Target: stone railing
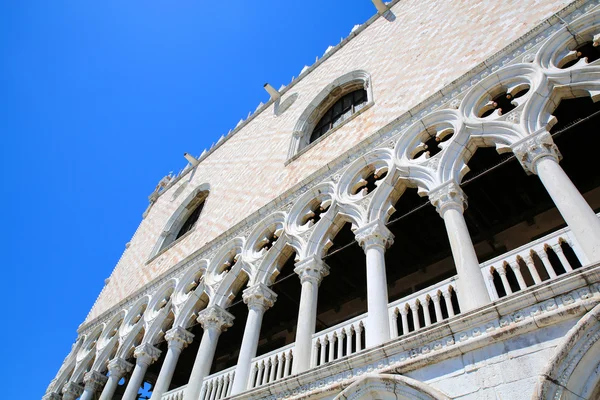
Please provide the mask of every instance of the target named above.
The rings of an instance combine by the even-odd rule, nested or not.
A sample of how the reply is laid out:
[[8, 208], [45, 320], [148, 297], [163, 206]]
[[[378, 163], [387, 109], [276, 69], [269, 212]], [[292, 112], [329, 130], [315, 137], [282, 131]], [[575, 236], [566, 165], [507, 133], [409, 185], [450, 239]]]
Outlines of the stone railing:
[[183, 400], [184, 392], [187, 386], [188, 385], [184, 385], [182, 386], [167, 392], [162, 395], [161, 400]]
[[251, 373], [248, 385], [249, 389], [264, 385], [286, 377], [291, 374], [291, 370], [293, 358], [293, 354], [294, 342], [281, 348], [257, 357], [253, 359]]
[[311, 360], [311, 367], [315, 367], [338, 359], [343, 357], [360, 351], [365, 348], [364, 322], [366, 318], [367, 314], [363, 314], [356, 317], [336, 325], [313, 335], [313, 350]]
[[235, 366], [231, 367], [209, 376], [204, 379], [199, 400], [217, 400], [222, 399], [230, 395], [233, 383], [235, 372]]
[[582, 265], [587, 264], [587, 260], [569, 229], [564, 228], [481, 264], [481, 271], [484, 276], [489, 294], [493, 301], [542, 282], [553, 279]]
[[452, 317], [460, 312], [460, 310], [455, 292], [456, 282], [459, 278], [455, 276], [427, 288], [403, 298], [396, 300], [389, 305], [388, 310], [390, 317], [390, 323], [391, 337], [393, 338], [404, 335], [448, 318]]

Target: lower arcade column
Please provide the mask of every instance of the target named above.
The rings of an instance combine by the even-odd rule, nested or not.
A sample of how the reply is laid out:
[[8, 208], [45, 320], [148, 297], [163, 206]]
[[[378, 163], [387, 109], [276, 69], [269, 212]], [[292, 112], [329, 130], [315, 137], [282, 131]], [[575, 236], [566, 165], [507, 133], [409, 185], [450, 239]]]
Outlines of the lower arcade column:
[[182, 327], [175, 327], [165, 333], [165, 338], [168, 343], [168, 348], [167, 353], [152, 393], [151, 400], [160, 400], [163, 394], [168, 391], [180, 355], [183, 349], [192, 343], [194, 335]]
[[137, 400], [138, 392], [143, 382], [148, 366], [153, 363], [159, 358], [161, 351], [147, 342], [137, 347], [134, 352], [134, 356], [136, 357], [136, 362], [135, 367], [127, 385], [125, 392], [121, 400]]
[[109, 373], [108, 380], [98, 400], [112, 400], [115, 392], [118, 386], [119, 381], [129, 372], [133, 369], [133, 364], [130, 363], [121, 358], [115, 358], [108, 363], [108, 369]]
[[81, 396], [83, 392], [84, 388], [80, 385], [74, 382], [67, 382], [64, 387], [62, 391], [63, 395], [62, 399], [65, 400], [75, 400]]
[[103, 374], [99, 372], [95, 371], [90, 371], [84, 375], [84, 391], [79, 400], [94, 400], [96, 397], [96, 393], [101, 391], [104, 386], [107, 382], [108, 378]]
[[204, 379], [210, 372], [210, 370], [220, 334], [233, 325], [233, 321], [235, 317], [222, 308], [216, 305], [211, 305], [199, 313], [197, 321], [201, 323], [204, 331], [188, 384], [184, 393], [184, 400], [198, 400]]

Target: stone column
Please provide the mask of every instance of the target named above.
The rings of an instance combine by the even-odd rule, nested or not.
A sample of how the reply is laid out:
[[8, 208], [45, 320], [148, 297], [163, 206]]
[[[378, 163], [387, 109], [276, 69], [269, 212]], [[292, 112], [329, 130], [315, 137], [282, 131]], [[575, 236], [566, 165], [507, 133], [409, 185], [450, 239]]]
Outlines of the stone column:
[[193, 341], [194, 335], [182, 327], [175, 327], [165, 333], [165, 338], [168, 343], [168, 350], [155, 385], [152, 392], [151, 400], [160, 400], [163, 394], [168, 391], [179, 357], [183, 349]]
[[134, 352], [134, 355], [136, 359], [136, 364], [123, 396], [121, 400], [133, 400], [137, 399], [138, 392], [142, 384], [146, 372], [149, 365], [153, 363], [159, 358], [161, 351], [149, 343], [145, 343], [137, 347]]
[[318, 297], [318, 287], [323, 278], [329, 274], [329, 267], [319, 258], [313, 256], [297, 263], [294, 271], [299, 275], [302, 285], [295, 345], [293, 356], [292, 374], [296, 374], [308, 370], [310, 366], [312, 347], [312, 337], [315, 332], [316, 326], [317, 305]]
[[96, 392], [100, 392], [104, 386], [107, 382], [107, 376], [96, 371], [90, 371], [84, 375], [84, 391], [79, 400], [94, 400], [96, 396]]
[[594, 262], [600, 260], [600, 221], [581, 194], [558, 163], [561, 156], [551, 136], [546, 130], [543, 129], [512, 145], [513, 152], [527, 173], [537, 174], [542, 183], [581, 247], [589, 262]]
[[367, 298], [368, 316], [366, 322], [366, 347], [371, 347], [379, 345], [390, 340], [390, 328], [388, 312], [388, 293], [385, 262], [385, 252], [393, 243], [393, 235], [382, 221], [376, 220], [358, 229], [355, 233], [356, 239], [365, 252], [366, 256], [367, 280]]
[[249, 308], [249, 312], [245, 328], [235, 373], [231, 394], [234, 395], [242, 392], [247, 389], [251, 368], [252, 359], [256, 356], [257, 349], [264, 312], [273, 305], [278, 295], [264, 284], [260, 283], [244, 290], [243, 295], [243, 299]]
[[216, 348], [219, 336], [223, 332], [233, 325], [233, 321], [235, 317], [222, 308], [216, 305], [212, 305], [201, 311], [196, 321], [201, 323], [204, 331], [188, 384], [183, 397], [187, 400], [197, 400], [199, 397], [204, 378], [209, 374]]
[[457, 295], [462, 312], [467, 311], [489, 304], [490, 299], [469, 232], [463, 214], [466, 204], [466, 196], [458, 184], [454, 181], [450, 181], [429, 192], [429, 199], [444, 220], [458, 277], [458, 286]]
[[99, 400], [112, 400], [115, 392], [118, 386], [119, 381], [124, 377], [124, 375], [131, 371], [133, 367], [133, 365], [121, 358], [115, 358], [108, 363], [109, 376], [106, 384], [100, 396]]
[[67, 382], [63, 388], [62, 392], [63, 394], [63, 400], [75, 400], [81, 396], [83, 392], [84, 388], [80, 385], [74, 382]]

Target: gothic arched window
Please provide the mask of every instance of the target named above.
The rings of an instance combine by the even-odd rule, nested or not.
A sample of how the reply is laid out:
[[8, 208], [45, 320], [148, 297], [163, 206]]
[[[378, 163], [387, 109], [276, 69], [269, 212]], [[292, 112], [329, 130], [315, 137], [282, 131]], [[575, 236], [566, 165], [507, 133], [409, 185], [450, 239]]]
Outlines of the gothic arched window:
[[195, 207], [184, 222], [176, 235], [175, 240], [179, 239], [182, 236], [191, 230], [195, 225], [198, 220], [204, 205], [204, 199], [199, 204], [195, 205]]
[[361, 109], [366, 105], [368, 100], [367, 91], [363, 88], [358, 89], [346, 94], [340, 98], [325, 112], [316, 125], [310, 137], [309, 143], [313, 142], [325, 134], [325, 133], [341, 124], [348, 118]]

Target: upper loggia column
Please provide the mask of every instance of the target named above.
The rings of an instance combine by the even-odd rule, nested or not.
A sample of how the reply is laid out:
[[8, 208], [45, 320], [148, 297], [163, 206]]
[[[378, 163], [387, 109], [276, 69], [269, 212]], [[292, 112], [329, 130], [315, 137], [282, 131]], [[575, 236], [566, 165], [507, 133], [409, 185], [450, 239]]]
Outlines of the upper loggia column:
[[376, 220], [356, 230], [355, 235], [357, 241], [363, 249], [366, 255], [367, 283], [367, 300], [368, 316], [366, 322], [366, 346], [371, 347], [379, 345], [390, 340], [390, 326], [388, 312], [388, 293], [385, 260], [385, 252], [393, 243], [394, 236], [382, 221]]
[[151, 400], [160, 400], [163, 394], [168, 390], [180, 355], [183, 349], [193, 342], [194, 335], [182, 327], [175, 327], [165, 333], [165, 339], [168, 343], [168, 349], [156, 383], [152, 392]]
[[468, 311], [490, 303], [490, 297], [486, 287], [485, 281], [480, 269], [479, 263], [463, 214], [466, 207], [466, 196], [458, 184], [454, 181], [449, 181], [429, 192], [429, 199], [443, 219], [447, 232], [458, 277], [458, 287], [457, 294], [461, 311]]
[[251, 368], [251, 364], [252, 360], [256, 355], [264, 312], [269, 308], [273, 306], [278, 295], [264, 284], [260, 283], [244, 290], [243, 295], [243, 301], [248, 305], [249, 311], [246, 323], [233, 383], [231, 394], [234, 395], [242, 392], [247, 389]]
[[188, 384], [184, 393], [184, 400], [198, 400], [204, 378], [209, 374], [220, 334], [233, 325], [234, 316], [219, 306], [215, 305], [211, 305], [199, 313], [197, 320], [203, 327], [203, 333], [201, 341], [192, 370]]
[[71, 381], [72, 382], [67, 382], [64, 386], [62, 391], [63, 395], [62, 399], [65, 400], [75, 400], [81, 396], [83, 392], [84, 388], [81, 385]]
[[329, 274], [329, 267], [319, 258], [313, 256], [297, 263], [294, 271], [299, 275], [302, 285], [300, 302], [297, 326], [295, 347], [293, 353], [293, 358], [292, 373], [296, 374], [310, 369], [311, 353], [313, 350], [312, 341], [312, 337], [315, 332], [316, 324], [318, 293], [318, 287], [323, 278]]
[[108, 367], [109, 375], [108, 380], [100, 396], [99, 400], [112, 400], [115, 392], [118, 386], [119, 381], [128, 373], [133, 369], [133, 364], [130, 363], [121, 358], [115, 358], [108, 363]]
[[600, 260], [600, 221], [586, 201], [559, 164], [561, 156], [551, 136], [544, 128], [528, 137], [512, 145], [512, 150], [526, 172], [538, 175], [542, 183], [577, 240], [589, 262], [594, 262]]
[[94, 400], [96, 397], [96, 393], [101, 391], [108, 379], [107, 376], [97, 371], [89, 371], [84, 376], [84, 391], [79, 400]]
[[149, 343], [145, 343], [135, 348], [134, 355], [136, 359], [135, 367], [127, 385], [125, 392], [121, 400], [133, 400], [137, 399], [138, 393], [149, 365], [153, 363], [159, 358], [161, 351]]

